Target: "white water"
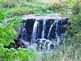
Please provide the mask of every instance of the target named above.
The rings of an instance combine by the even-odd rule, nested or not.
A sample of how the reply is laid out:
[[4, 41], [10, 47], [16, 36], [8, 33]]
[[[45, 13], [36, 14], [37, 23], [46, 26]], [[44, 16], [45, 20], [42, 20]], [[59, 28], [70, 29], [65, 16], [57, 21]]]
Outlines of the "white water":
[[43, 29], [41, 37], [44, 38], [45, 37], [45, 33], [46, 25], [46, 20], [44, 20], [43, 23]]
[[56, 23], [55, 35], [56, 37], [55, 41], [55, 45], [59, 45], [58, 44], [60, 41], [58, 33], [58, 29], [59, 25], [58, 24], [59, 20], [57, 20]]
[[38, 23], [39, 25], [38, 21], [35, 21], [33, 28], [32, 34], [31, 43], [35, 42], [36, 38], [37, 40], [37, 35]]
[[49, 40], [51, 32], [51, 31], [57, 20], [55, 20], [53, 24], [51, 26], [48, 33], [47, 37]]
[[[51, 18], [56, 21], [53, 22], [53, 24], [51, 24], [50, 23], [48, 24], [46, 23], [47, 21], [45, 20], [48, 19], [49, 17], [48, 17], [45, 19], [45, 17], [42, 18], [41, 17], [36, 19], [35, 17], [36, 21], [34, 22], [34, 24], [28, 21], [30, 24], [27, 23], [28, 25], [25, 24], [25, 26], [23, 25], [23, 28], [21, 29], [22, 30], [20, 35], [20, 39], [22, 39], [22, 40], [20, 40], [24, 44], [25, 47], [27, 47], [27, 44], [26, 41], [29, 41], [31, 45], [32, 43], [35, 43], [37, 41], [37, 39], [40, 39], [40, 43], [44, 43], [44, 47], [46, 45], [47, 48], [49, 51], [51, 43], [54, 43], [54, 45], [58, 45], [58, 43], [60, 41], [60, 38], [62, 38], [63, 39], [63, 35], [61, 35], [61, 37], [60, 37], [60, 33], [62, 33], [62, 32], [60, 32], [60, 27], [59, 26], [61, 26], [60, 22], [59, 21], [62, 19], [59, 20], [59, 18], [50, 17]], [[31, 26], [32, 26], [32, 24], [33, 24], [33, 31]], [[51, 25], [50, 28], [48, 27], [48, 25]], [[51, 40], [53, 39], [54, 40], [54, 42], [52, 42]], [[32, 18], [29, 15], [30, 19]], [[49, 32], [47, 28], [49, 28]], [[32, 32], [32, 36], [30, 32]], [[46, 32], [48, 32], [48, 36]], [[42, 42], [44, 40], [45, 42]], [[40, 20], [42, 21], [40, 22]], [[46, 39], [45, 37], [47, 37]], [[51, 41], [50, 43], [49, 41]], [[43, 24], [42, 24], [43, 21]], [[45, 32], [45, 31], [47, 31]], [[40, 20], [39, 20], [40, 19]], [[42, 19], [42, 20], [41, 20]], [[38, 20], [39, 20], [39, 21]], [[25, 27], [26, 26], [26, 27]], [[29, 27], [28, 26], [29, 26]], [[27, 27], [28, 27], [28, 28]], [[52, 33], [53, 33], [53, 34]], [[51, 37], [52, 36], [52, 37]], [[28, 39], [27, 39], [28, 38]], [[28, 39], [29, 39], [29, 40]], [[30, 40], [31, 39], [31, 40]], [[49, 42], [49, 43], [48, 42]], [[48, 44], [47, 43], [48, 43]], [[47, 45], [46, 44], [47, 44]]]
[[58, 31], [57, 32], [58, 28], [59, 24], [58, 26], [59, 19], [58, 19], [56, 20], [55, 20], [53, 24], [51, 26], [48, 33], [47, 37], [49, 40], [51, 32], [51, 31], [54, 25], [55, 25], [56, 29], [55, 27], [55, 36], [53, 36], [57, 38], [54, 38], [54, 44], [57, 45], [60, 40], [59, 38]]

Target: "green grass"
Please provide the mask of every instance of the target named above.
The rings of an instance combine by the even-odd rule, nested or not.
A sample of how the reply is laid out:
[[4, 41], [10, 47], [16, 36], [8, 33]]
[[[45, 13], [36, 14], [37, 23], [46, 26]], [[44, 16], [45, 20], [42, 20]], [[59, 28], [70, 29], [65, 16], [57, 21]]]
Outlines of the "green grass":
[[[64, 9], [61, 9], [62, 7], [65, 7], [59, 3], [46, 3], [46, 2], [41, 2], [41, 1], [39, 2], [39, 0], [38, 0], [38, 2], [37, 1], [36, 2], [29, 2], [27, 0], [24, 0], [24, 1], [23, 0], [9, 0], [7, 1], [7, 0], [4, 0], [2, 3], [0, 3], [0, 9], [4, 10], [4, 11], [7, 11], [5, 12], [6, 13], [6, 16], [10, 17], [9, 16], [21, 16], [21, 15], [27, 15], [27, 14], [50, 14], [50, 13], [56, 13], [56, 12], [59, 12], [60, 13], [60, 12], [64, 12]], [[30, 0], [33, 1], [33, 0]], [[68, 10], [67, 10], [68, 11]], [[65, 12], [66, 12], [66, 11]]]
[[[0, 9], [5, 10], [3, 11], [7, 11], [6, 12], [7, 17], [8, 15], [15, 16], [24, 15], [33, 13], [32, 14], [40, 14], [47, 13], [49, 12], [45, 11], [45, 9], [46, 11], [49, 6], [48, 4], [42, 3], [38, 3], [28, 2], [25, 0], [24, 1], [20, 0], [21, 1], [17, 0], [19, 1], [13, 0], [7, 0], [9, 1], [4, 0], [0, 5], [1, 6]], [[36, 13], [36, 12], [37, 12], [38, 13]]]

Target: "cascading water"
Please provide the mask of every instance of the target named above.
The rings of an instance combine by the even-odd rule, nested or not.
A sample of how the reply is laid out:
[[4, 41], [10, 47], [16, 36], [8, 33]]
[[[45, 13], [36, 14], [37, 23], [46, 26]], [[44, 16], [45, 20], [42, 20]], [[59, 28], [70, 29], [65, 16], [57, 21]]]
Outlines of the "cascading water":
[[51, 32], [53, 29], [53, 27], [55, 27], [54, 32], [54, 41], [55, 43], [53, 44], [57, 44], [59, 41], [59, 37], [58, 33], [59, 23], [58, 25], [59, 19], [55, 19], [57, 20], [54, 20], [54, 22], [50, 27], [47, 37], [48, 39], [52, 38], [50, 36]]
[[50, 39], [50, 36], [53, 25], [54, 27], [55, 21], [51, 26], [48, 33], [47, 38], [48, 39]]
[[43, 20], [43, 28], [41, 36], [43, 38], [45, 38], [45, 34], [46, 26], [46, 20]]
[[31, 45], [33, 42], [34, 44], [36, 40], [38, 35], [37, 33], [38, 29], [39, 22], [36, 20], [33, 27], [32, 35], [31, 40]]
[[59, 42], [60, 41], [58, 33], [59, 23], [58, 25], [59, 20], [56, 20], [55, 27], [56, 25], [55, 32], [55, 44], [56, 46]]
[[[66, 30], [63, 30], [63, 25], [61, 24], [66, 23], [61, 20], [64, 20], [65, 22], [66, 18], [64, 19], [63, 19], [60, 17], [58, 17], [54, 18], [50, 16], [46, 17], [45, 16], [43, 17], [42, 15], [42, 17], [38, 16], [35, 17], [35, 18], [31, 16], [29, 19], [27, 15], [27, 19], [25, 19], [25, 24], [24, 24], [22, 29], [21, 30], [20, 39], [19, 37], [20, 42], [22, 42], [23, 43], [25, 48], [27, 47], [27, 45], [26, 41], [30, 40], [30, 44], [32, 44], [38, 42], [40, 40], [44, 41], [43, 40], [45, 41], [45, 45], [46, 43], [48, 44], [44, 46], [46, 46], [47, 49], [50, 49], [50, 45], [53, 44], [54, 41], [55, 46], [56, 45], [57, 45], [61, 39], [62, 36], [62, 38], [65, 37], [61, 35], [65, 33], [64, 31]], [[48, 40], [51, 41], [51, 42], [48, 43]], [[51, 40], [53, 39], [54, 40], [53, 42]], [[46, 18], [44, 20], [44, 17]], [[38, 18], [39, 17], [41, 18]], [[61, 23], [62, 22], [64, 23]]]

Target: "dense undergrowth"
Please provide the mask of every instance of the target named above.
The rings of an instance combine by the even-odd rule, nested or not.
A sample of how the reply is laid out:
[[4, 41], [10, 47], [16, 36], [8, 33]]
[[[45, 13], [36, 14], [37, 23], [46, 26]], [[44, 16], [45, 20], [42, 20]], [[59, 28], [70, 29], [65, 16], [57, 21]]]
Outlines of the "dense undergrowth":
[[37, 53], [35, 53], [37, 52], [32, 49], [28, 49], [20, 48], [16, 49], [12, 48], [10, 49], [2, 47], [4, 46], [0, 44], [0, 53], [1, 51], [0, 57], [0, 61], [22, 61], [20, 60], [25, 61], [34, 61], [34, 57], [35, 58]]
[[[0, 53], [1, 51], [0, 56], [0, 61], [17, 61], [15, 60], [22, 61], [81, 61], [81, 48], [80, 50], [81, 46], [81, 26], [80, 28], [81, 24], [81, 2], [76, 0], [75, 1], [73, 0], [69, 0], [65, 2], [59, 3], [46, 3], [27, 0], [0, 0]], [[19, 20], [21, 19], [17, 17], [14, 16], [18, 16], [29, 14], [48, 14], [50, 13], [60, 13], [64, 15], [66, 15], [67, 14], [70, 18], [70, 26], [69, 24], [67, 32], [70, 36], [71, 37], [65, 36], [68, 38], [65, 38], [64, 42], [65, 43], [61, 45], [57, 48], [52, 51], [48, 52], [50, 51], [45, 52], [41, 54], [40, 54], [32, 49], [28, 49], [20, 48], [16, 49], [12, 48], [11, 49], [5, 48], [3, 47], [9, 45], [10, 43], [14, 43], [13, 39], [16, 37], [17, 33], [14, 29], [15, 26], [19, 26], [21, 22]], [[5, 18], [10, 18], [12, 19], [5, 20]], [[15, 19], [13, 18], [15, 17]]]

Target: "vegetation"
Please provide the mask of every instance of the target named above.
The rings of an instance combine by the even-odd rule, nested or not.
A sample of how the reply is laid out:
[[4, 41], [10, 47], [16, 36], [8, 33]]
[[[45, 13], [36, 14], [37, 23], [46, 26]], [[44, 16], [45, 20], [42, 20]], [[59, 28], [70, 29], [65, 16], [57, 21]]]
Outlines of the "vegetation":
[[[4, 11], [6, 16], [8, 17], [12, 17], [15, 16], [13, 15], [18, 16], [26, 14], [45, 14], [54, 13], [58, 12], [56, 13], [61, 12], [63, 13], [68, 11], [67, 8], [67, 4], [66, 6], [63, 2], [63, 4], [59, 3], [46, 3], [48, 2], [45, 3], [40, 1], [39, 3], [39, 0], [37, 0], [38, 2], [26, 0], [22, 1], [23, 0], [5, 0], [3, 1], [2, 1], [0, 5], [1, 7], [0, 8]], [[5, 11], [6, 9], [6, 13]]]
[[[60, 3], [53, 3], [41, 2], [38, 0], [33, 1], [35, 0], [0, 0], [0, 53], [1, 51], [0, 56], [0, 61], [17, 61], [15, 60], [22, 61], [81, 61], [81, 52], [80, 54], [81, 48], [80, 50], [81, 46], [81, 22], [80, 24], [81, 20], [81, 1], [77, 0], [73, 1], [75, 0], [67, 0]], [[20, 19], [20, 17], [18, 16], [29, 14], [47, 14], [51, 13], [60, 13], [64, 15], [66, 15], [66, 14], [70, 17], [70, 21], [68, 22], [72, 23], [68, 26], [68, 33], [70, 36], [70, 40], [69, 37], [67, 38], [65, 38], [64, 43], [54, 50], [49, 52], [47, 51], [43, 53], [39, 54], [41, 53], [35, 51], [32, 49], [28, 49], [20, 48], [16, 49], [12, 48], [11, 49], [5, 48], [3, 47], [9, 45], [10, 43], [14, 43], [14, 40], [13, 40], [17, 35], [18, 32], [14, 30], [15, 25], [16, 26], [19, 26], [21, 24]]]
[[15, 60], [20, 61], [20, 60], [25, 61], [34, 61], [34, 56], [35, 58], [37, 53], [33, 50], [31, 49], [27, 49], [19, 48], [17, 50], [13, 48], [10, 49], [6, 48], [4, 48], [1, 44], [0, 47], [0, 53], [1, 51], [0, 57], [0, 61], [17, 61]]

